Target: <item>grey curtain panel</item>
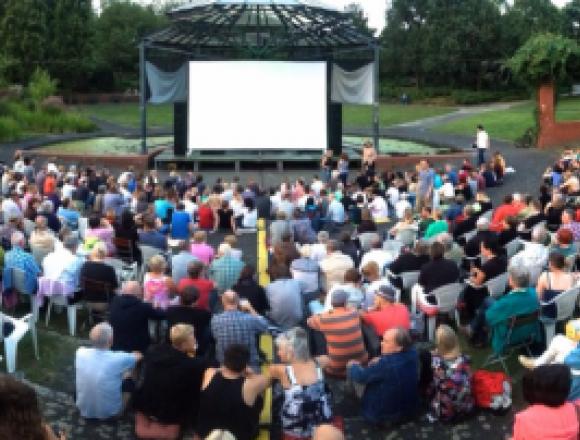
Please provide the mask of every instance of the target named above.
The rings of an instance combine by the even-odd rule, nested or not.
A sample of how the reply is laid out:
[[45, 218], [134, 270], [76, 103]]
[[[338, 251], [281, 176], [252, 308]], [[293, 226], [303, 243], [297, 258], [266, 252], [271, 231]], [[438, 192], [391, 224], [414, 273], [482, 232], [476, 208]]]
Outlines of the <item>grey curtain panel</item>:
[[187, 78], [188, 66], [185, 62], [179, 69], [174, 72], [165, 72], [159, 69], [150, 62], [146, 62], [146, 72], [150, 93], [149, 102], [153, 104], [171, 103], [187, 101]]
[[374, 104], [374, 62], [353, 71], [347, 71], [341, 68], [337, 65], [333, 64], [332, 69], [331, 100], [336, 103], [370, 105]]

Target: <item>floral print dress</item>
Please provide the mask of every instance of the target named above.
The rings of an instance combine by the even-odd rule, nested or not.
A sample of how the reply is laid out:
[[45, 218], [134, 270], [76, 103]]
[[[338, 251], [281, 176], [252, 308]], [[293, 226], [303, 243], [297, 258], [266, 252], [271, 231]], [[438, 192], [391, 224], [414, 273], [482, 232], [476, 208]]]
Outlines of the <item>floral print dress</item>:
[[469, 357], [462, 355], [452, 360], [447, 360], [435, 353], [432, 357], [433, 380], [430, 388], [428, 394], [431, 400], [429, 414], [430, 418], [436, 419], [446, 422], [452, 422], [462, 417], [470, 414], [474, 408], [474, 400], [471, 385], [471, 380], [472, 376]]

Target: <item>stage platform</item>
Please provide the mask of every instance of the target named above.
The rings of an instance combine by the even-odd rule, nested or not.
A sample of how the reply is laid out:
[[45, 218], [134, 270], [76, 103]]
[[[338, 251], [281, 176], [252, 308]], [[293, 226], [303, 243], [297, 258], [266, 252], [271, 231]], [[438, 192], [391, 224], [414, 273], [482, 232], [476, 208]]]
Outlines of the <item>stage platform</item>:
[[[270, 169], [278, 171], [302, 169], [318, 169], [322, 151], [306, 151], [302, 150], [288, 151], [275, 150], [259, 151], [238, 150], [222, 151], [196, 151], [182, 156], [173, 154], [173, 148], [168, 148], [154, 158], [155, 169], [167, 169], [170, 164], [181, 170], [191, 170], [195, 172], [223, 170], [236, 172], [245, 171]], [[352, 168], [360, 163], [360, 152], [345, 146], [344, 150], [349, 156]]]

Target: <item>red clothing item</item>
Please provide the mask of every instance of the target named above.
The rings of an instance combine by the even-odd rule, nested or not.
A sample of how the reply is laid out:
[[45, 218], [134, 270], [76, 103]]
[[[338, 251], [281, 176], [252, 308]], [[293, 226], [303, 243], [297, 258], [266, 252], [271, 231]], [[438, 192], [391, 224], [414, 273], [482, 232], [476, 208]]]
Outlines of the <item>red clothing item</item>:
[[200, 206], [198, 211], [199, 221], [199, 228], [204, 229], [213, 229], [214, 225], [214, 216], [213, 211], [210, 207], [206, 205]]
[[56, 190], [56, 180], [53, 176], [49, 175], [45, 177], [43, 187], [43, 194], [46, 195], [53, 194]]
[[396, 303], [378, 310], [372, 311], [362, 314], [361, 318], [364, 323], [371, 326], [377, 335], [381, 338], [385, 331], [394, 328], [401, 327], [408, 330], [410, 327], [410, 316], [407, 308], [404, 304]]
[[[567, 402], [559, 407], [554, 408], [543, 405], [532, 405], [526, 409], [516, 414], [515, 418], [513, 434], [513, 440], [542, 440], [546, 439], [557, 440], [575, 440], [579, 438], [578, 418], [574, 407], [574, 403]], [[575, 401], [576, 405], [580, 404], [580, 401]]]
[[503, 230], [503, 220], [509, 216], [517, 216], [524, 207], [521, 203], [513, 203], [508, 205], [504, 204], [500, 205], [494, 212], [492, 218], [491, 224], [489, 229], [496, 232], [499, 232]]
[[178, 292], [181, 293], [185, 287], [192, 286], [198, 289], [199, 294], [199, 298], [197, 304], [198, 307], [209, 311], [209, 299], [210, 293], [214, 288], [214, 282], [210, 280], [206, 279], [199, 278], [195, 279], [188, 278], [184, 278], [179, 281], [178, 287]]

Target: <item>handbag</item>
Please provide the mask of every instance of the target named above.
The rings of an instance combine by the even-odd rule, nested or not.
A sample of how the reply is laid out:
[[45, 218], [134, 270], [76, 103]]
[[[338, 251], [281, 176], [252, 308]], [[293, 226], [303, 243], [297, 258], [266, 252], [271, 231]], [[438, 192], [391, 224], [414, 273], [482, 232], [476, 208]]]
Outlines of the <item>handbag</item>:
[[501, 412], [509, 410], [512, 404], [511, 394], [512, 390], [511, 381], [509, 377], [503, 372], [495, 372], [484, 370], [478, 370], [473, 374], [472, 381], [472, 385], [473, 393], [476, 405], [481, 408], [495, 410]]

